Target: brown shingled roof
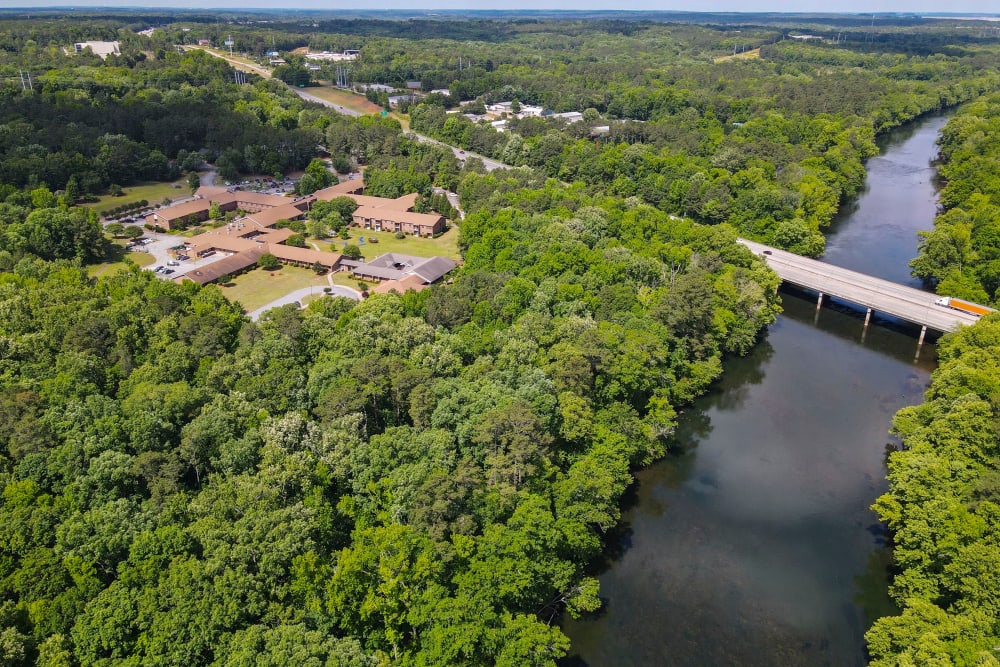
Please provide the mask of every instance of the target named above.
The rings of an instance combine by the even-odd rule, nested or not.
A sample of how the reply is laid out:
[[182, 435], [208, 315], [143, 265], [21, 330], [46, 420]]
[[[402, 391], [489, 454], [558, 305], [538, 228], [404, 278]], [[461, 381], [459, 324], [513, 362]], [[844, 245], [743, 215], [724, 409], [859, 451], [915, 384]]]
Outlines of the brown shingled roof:
[[358, 179], [354, 180], [347, 180], [314, 192], [312, 196], [321, 200], [329, 200], [341, 196], [360, 193], [364, 188], [363, 180]]
[[353, 215], [357, 217], [371, 219], [380, 219], [395, 222], [430, 226], [432, 227], [439, 222], [443, 217], [438, 214], [428, 214], [388, 209], [380, 207], [363, 206], [359, 206], [355, 211]]
[[256, 263], [265, 251], [261, 248], [256, 248], [237, 253], [213, 263], [188, 271], [184, 275], [176, 277], [174, 281], [180, 283], [186, 280], [190, 280], [202, 285], [215, 281], [222, 277], [242, 270]]
[[259, 212], [247, 215], [246, 219], [253, 222], [262, 227], [270, 227], [280, 220], [284, 219], [293, 220], [303, 217], [304, 213], [303, 208], [299, 206], [305, 202], [298, 202], [285, 204], [276, 207], [263, 210]]
[[172, 221], [181, 219], [190, 215], [208, 211], [210, 207], [210, 201], [203, 199], [196, 199], [180, 203], [152, 212], [161, 219]]

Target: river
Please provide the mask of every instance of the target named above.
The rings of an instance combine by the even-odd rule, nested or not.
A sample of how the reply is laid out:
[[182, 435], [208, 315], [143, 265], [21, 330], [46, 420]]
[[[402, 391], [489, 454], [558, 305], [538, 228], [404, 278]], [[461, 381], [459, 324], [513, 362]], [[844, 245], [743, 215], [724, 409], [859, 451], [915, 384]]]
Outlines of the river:
[[[562, 624], [574, 647], [566, 667], [756, 665], [865, 665], [864, 633], [874, 618], [894, 611], [885, 593], [887, 554], [884, 531], [869, 506], [886, 489], [884, 457], [892, 415], [902, 407], [920, 402], [935, 362], [934, 345], [925, 345], [918, 356], [913, 329], [894, 321], [864, 329], [860, 314], [834, 304], [817, 312], [813, 296], [783, 292], [784, 312], [748, 357], [727, 360], [723, 380], [682, 414], [672, 455], [639, 473], [600, 579], [604, 608], [596, 617]], [[913, 285], [906, 263], [916, 254], [916, 230], [930, 228], [935, 213], [934, 140], [947, 118], [935, 115], [896, 131], [880, 141], [881, 155], [869, 161], [866, 189], [831, 225], [825, 261]]]

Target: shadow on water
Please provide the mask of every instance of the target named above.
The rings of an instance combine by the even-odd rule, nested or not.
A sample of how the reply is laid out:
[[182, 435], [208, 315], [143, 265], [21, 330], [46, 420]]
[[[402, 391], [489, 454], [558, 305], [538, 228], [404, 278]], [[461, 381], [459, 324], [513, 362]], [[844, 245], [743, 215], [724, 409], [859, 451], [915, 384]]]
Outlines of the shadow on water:
[[[898, 409], [920, 402], [937, 358], [933, 336], [918, 350], [919, 327], [877, 314], [866, 329], [863, 310], [828, 298], [817, 312], [815, 294], [782, 290], [783, 313], [748, 357], [726, 359], [723, 378], [705, 395], [683, 410], [669, 453], [663, 460], [641, 471], [623, 501], [622, 525], [608, 536], [606, 558], [593, 567], [601, 582], [602, 612], [584, 619], [563, 618], [562, 628], [571, 639], [574, 654], [561, 662], [562, 667], [622, 667], [669, 664], [677, 667], [710, 665], [863, 667], [867, 661], [863, 635], [874, 619], [897, 611], [886, 594], [891, 557], [886, 531], [870, 507], [885, 490], [885, 450], [899, 446], [887, 432]], [[884, 153], [870, 161], [866, 188], [832, 226], [825, 261], [911, 285], [907, 263], [916, 253], [916, 231], [931, 227], [937, 201], [933, 177], [934, 137], [947, 118], [937, 115], [893, 133], [880, 143]]]
[[[809, 323], [842, 340], [855, 342], [862, 346], [874, 349], [901, 361], [910, 360], [921, 368], [929, 371], [936, 366], [937, 356], [936, 343], [941, 334], [928, 329], [923, 346], [918, 345], [920, 326], [902, 319], [874, 312], [868, 327], [864, 326], [866, 310], [852, 303], [825, 296], [822, 307], [816, 311], [817, 294], [784, 284], [781, 289], [783, 315], [798, 322]], [[912, 339], [912, 346], [905, 344], [906, 339]]]

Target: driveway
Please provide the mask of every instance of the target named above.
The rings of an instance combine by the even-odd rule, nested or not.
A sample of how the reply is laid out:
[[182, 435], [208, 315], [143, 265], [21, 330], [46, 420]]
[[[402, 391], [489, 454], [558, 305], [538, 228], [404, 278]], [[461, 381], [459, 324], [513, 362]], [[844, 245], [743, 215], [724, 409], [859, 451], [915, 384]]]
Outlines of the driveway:
[[324, 292], [325, 288], [321, 286], [313, 286], [296, 290], [277, 299], [253, 311], [248, 314], [252, 321], [258, 321], [261, 315], [265, 312], [271, 309], [293, 303], [297, 303], [302, 299], [311, 295], [321, 295], [340, 296], [357, 300], [361, 300], [361, 293], [351, 288], [337, 285], [333, 285], [328, 292]]

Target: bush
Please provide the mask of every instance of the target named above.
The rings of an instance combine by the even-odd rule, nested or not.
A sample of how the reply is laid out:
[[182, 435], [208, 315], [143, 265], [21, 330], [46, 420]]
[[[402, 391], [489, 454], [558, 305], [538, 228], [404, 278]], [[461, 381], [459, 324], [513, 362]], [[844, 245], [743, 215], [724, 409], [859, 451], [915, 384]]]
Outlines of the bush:
[[394, 235], [396, 239], [401, 240], [406, 238], [406, 235], [402, 232], [400, 231], [395, 233], [395, 235]]
[[264, 253], [257, 261], [258, 266], [266, 270], [275, 270], [280, 268], [281, 264], [277, 257], [270, 253]]

